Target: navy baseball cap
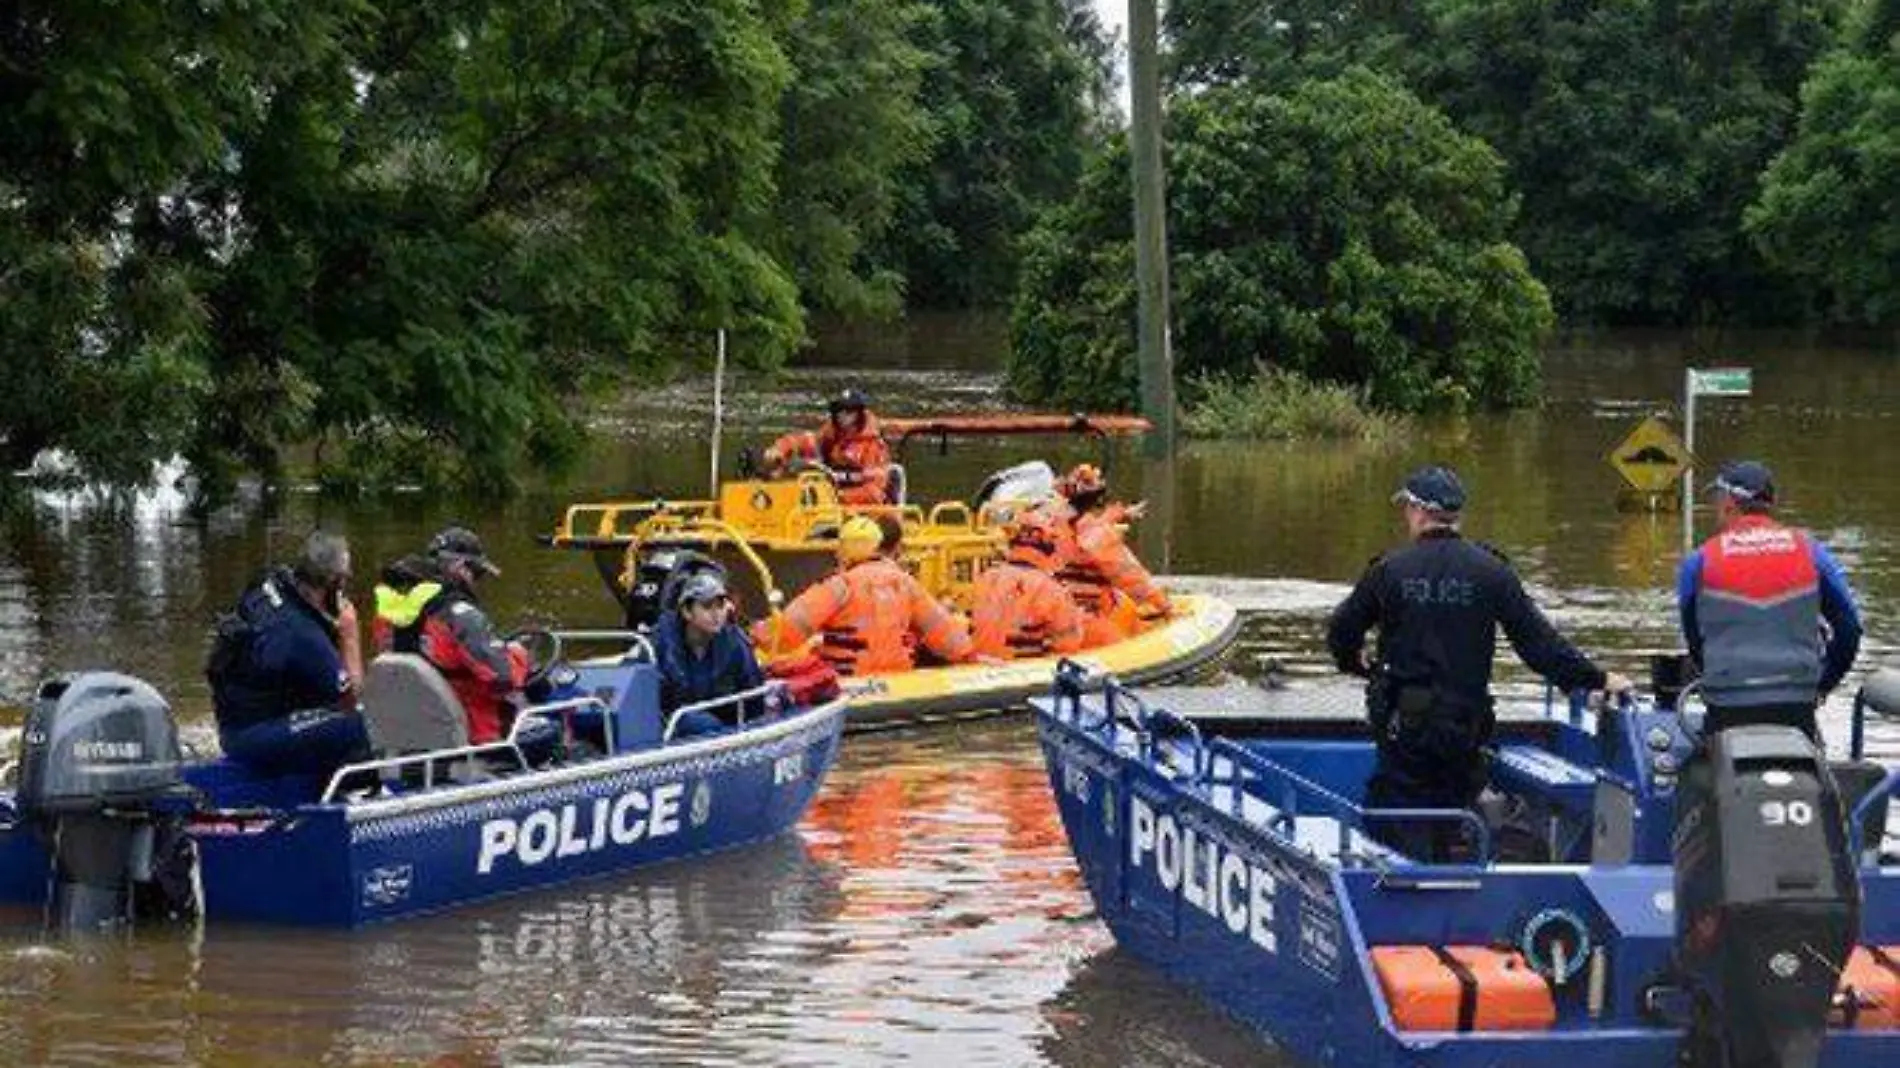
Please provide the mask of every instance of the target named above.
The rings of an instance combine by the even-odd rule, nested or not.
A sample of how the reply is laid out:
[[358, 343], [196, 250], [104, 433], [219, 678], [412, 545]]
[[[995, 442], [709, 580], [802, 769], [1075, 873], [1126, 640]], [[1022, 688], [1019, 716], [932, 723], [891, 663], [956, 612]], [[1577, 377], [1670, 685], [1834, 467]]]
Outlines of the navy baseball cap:
[[1447, 467], [1434, 465], [1422, 468], [1409, 475], [1392, 499], [1394, 503], [1414, 505], [1433, 512], [1446, 513], [1460, 513], [1466, 502], [1466, 493], [1456, 473]]
[[1737, 461], [1724, 466], [1708, 488], [1711, 493], [1722, 493], [1741, 501], [1771, 506], [1775, 499], [1775, 489], [1770, 468], [1756, 461]]
[[498, 576], [502, 572], [488, 557], [478, 536], [465, 527], [449, 526], [438, 532], [431, 540], [427, 547], [427, 552], [430, 557], [446, 561], [461, 560], [479, 571]]

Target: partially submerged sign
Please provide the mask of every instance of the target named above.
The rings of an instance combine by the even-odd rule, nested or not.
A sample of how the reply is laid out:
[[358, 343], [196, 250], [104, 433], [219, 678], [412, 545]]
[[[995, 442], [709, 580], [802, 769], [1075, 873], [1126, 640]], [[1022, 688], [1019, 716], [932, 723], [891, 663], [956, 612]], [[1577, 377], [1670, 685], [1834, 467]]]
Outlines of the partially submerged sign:
[[1652, 416], [1636, 426], [1607, 456], [1607, 460], [1632, 490], [1647, 494], [1658, 494], [1671, 489], [1694, 462], [1685, 444], [1661, 418]]
[[1749, 396], [1752, 391], [1752, 369], [1743, 367], [1689, 369], [1690, 394], [1702, 396]]

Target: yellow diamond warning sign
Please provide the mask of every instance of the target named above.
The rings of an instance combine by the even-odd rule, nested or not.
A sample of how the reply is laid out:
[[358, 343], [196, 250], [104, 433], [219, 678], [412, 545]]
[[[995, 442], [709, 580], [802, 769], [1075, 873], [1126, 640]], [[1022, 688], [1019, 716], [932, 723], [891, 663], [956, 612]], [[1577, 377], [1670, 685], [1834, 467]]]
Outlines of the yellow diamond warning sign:
[[1673, 487], [1693, 464], [1693, 459], [1682, 441], [1670, 427], [1658, 417], [1650, 417], [1635, 427], [1606, 458], [1631, 489], [1644, 493], [1660, 493]]

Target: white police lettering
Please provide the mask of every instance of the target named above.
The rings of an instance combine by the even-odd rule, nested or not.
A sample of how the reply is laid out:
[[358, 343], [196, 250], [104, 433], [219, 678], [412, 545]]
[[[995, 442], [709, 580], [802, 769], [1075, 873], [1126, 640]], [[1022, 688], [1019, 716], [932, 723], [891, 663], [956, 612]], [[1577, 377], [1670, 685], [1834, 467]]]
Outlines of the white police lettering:
[[643, 839], [665, 838], [678, 832], [683, 783], [669, 783], [648, 790], [634, 789], [613, 798], [599, 798], [588, 804], [570, 804], [557, 809], [538, 809], [525, 817], [489, 820], [482, 825], [477, 874], [490, 874], [499, 860], [512, 855], [521, 867], [534, 867], [554, 857], [567, 858], [600, 851], [610, 846], [630, 846]]
[[1424, 605], [1435, 604], [1451, 606], [1469, 606], [1475, 603], [1476, 597], [1475, 583], [1462, 579], [1447, 577], [1435, 581], [1427, 578], [1402, 579], [1400, 584], [1402, 599], [1408, 603]]
[[1182, 829], [1171, 814], [1158, 814], [1138, 795], [1130, 799], [1130, 869], [1140, 870], [1150, 860], [1161, 885], [1213, 919], [1225, 924], [1232, 933], [1245, 936], [1267, 952], [1278, 952], [1274, 925], [1277, 884], [1273, 874], [1253, 864], [1219, 838], [1204, 836], [1193, 828]]

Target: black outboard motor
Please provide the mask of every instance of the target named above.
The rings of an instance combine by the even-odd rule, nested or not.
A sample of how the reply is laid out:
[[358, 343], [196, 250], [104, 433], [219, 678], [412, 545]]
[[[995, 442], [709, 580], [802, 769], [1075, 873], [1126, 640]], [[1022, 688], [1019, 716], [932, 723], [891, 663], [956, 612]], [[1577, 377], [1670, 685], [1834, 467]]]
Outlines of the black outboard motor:
[[1818, 1061], [1837, 980], [1858, 932], [1860, 884], [1847, 847], [1839, 796], [1818, 751], [1800, 731], [1785, 726], [1736, 727], [1710, 736], [1683, 772], [1678, 790], [1674, 848], [1678, 959], [1694, 997], [1695, 1013], [1684, 1061], [1695, 1068], [1812, 1068]]
[[688, 577], [702, 571], [712, 571], [724, 577], [726, 571], [717, 561], [689, 549], [660, 546], [647, 550], [640, 555], [625, 602], [625, 624], [630, 631], [647, 629], [657, 622], [662, 614], [676, 605], [680, 588]]
[[176, 728], [167, 704], [153, 688], [138, 679], [116, 673], [90, 672], [59, 677], [41, 685], [23, 729], [17, 799], [21, 815], [35, 827], [53, 857], [53, 887], [47, 915], [49, 924], [68, 930], [96, 929], [132, 922], [140, 913], [196, 918], [196, 853], [182, 828], [180, 800], [186, 795]]

